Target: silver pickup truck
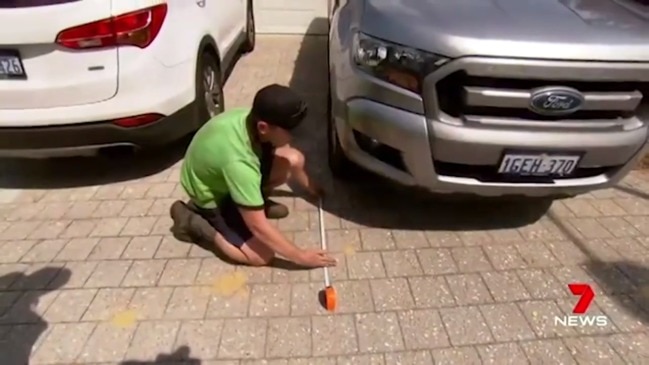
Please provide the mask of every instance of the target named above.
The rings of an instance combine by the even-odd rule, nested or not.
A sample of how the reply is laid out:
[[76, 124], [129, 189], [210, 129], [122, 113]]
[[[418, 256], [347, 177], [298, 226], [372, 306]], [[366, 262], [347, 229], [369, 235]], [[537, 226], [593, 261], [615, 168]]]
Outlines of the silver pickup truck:
[[329, 102], [328, 135], [329, 165], [335, 176], [350, 178], [359, 167], [399, 183], [444, 193], [466, 193], [487, 196], [517, 195], [532, 196], [557, 196], [574, 195], [611, 186], [624, 177], [635, 165], [647, 148], [649, 111], [649, 8], [639, 0], [339, 0], [333, 10], [329, 38]]

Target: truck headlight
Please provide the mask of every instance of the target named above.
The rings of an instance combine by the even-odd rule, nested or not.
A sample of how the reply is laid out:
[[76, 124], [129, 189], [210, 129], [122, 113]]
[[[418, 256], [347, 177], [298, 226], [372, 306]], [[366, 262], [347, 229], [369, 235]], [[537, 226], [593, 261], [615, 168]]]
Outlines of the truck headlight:
[[425, 77], [450, 60], [444, 57], [409, 47], [404, 46], [373, 38], [361, 33], [355, 33], [353, 45], [353, 59], [358, 67], [368, 73], [387, 82], [420, 94], [422, 90], [422, 82]]

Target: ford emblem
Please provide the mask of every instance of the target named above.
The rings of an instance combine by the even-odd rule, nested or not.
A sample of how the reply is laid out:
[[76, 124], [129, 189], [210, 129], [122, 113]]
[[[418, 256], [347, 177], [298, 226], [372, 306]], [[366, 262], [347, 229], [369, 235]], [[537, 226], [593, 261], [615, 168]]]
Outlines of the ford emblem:
[[567, 115], [575, 112], [581, 108], [585, 101], [584, 97], [578, 90], [566, 87], [543, 87], [545, 88], [536, 89], [532, 91], [529, 105], [529, 109], [538, 114], [552, 116]]

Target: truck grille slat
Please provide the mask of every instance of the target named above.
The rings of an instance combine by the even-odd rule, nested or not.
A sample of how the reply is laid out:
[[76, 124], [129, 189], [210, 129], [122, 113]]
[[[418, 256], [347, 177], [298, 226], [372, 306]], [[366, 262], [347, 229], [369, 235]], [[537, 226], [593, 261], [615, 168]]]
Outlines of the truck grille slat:
[[[649, 95], [649, 82], [617, 82], [557, 80], [498, 78], [468, 75], [464, 70], [452, 73], [436, 83], [436, 92], [440, 110], [454, 118], [461, 118], [466, 115], [509, 118], [519, 118], [520, 122], [533, 121], [574, 120], [620, 120], [620, 124], [634, 117], [640, 110], [648, 107], [645, 95]], [[541, 115], [532, 111], [528, 108], [533, 89], [549, 86], [558, 86], [574, 88], [582, 93], [585, 100], [581, 109], [571, 114], [560, 116]]]

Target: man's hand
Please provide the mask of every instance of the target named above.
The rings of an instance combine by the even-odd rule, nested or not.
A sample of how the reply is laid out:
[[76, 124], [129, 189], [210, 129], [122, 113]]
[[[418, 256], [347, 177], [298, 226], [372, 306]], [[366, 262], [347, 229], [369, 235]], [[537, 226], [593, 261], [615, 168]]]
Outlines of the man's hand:
[[307, 249], [302, 252], [299, 256], [299, 260], [296, 260], [296, 264], [312, 268], [337, 266], [337, 260], [329, 256], [327, 252], [319, 249]]

